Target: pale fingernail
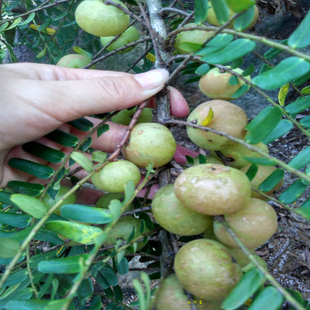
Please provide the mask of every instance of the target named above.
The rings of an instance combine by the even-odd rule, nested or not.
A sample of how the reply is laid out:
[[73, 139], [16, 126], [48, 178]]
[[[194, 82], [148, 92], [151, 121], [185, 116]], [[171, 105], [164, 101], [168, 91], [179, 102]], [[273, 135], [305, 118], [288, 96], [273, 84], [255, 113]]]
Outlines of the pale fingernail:
[[139, 84], [140, 84], [143, 89], [147, 90], [151, 90], [157, 88], [161, 86], [167, 81], [169, 77], [169, 73], [167, 70], [163, 69], [156, 69], [147, 72], [135, 75], [134, 76], [134, 77]]

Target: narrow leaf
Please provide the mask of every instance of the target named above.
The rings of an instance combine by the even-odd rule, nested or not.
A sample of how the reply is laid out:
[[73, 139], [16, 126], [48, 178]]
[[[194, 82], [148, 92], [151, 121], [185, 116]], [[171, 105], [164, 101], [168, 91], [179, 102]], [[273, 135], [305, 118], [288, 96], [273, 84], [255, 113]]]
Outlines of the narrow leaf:
[[197, 76], [192, 78], [191, 78], [185, 81], [185, 84], [190, 84], [188, 83], [196, 82], [200, 80], [201, 76]]
[[88, 309], [89, 310], [98, 310], [102, 309], [102, 302], [100, 296], [96, 295], [92, 298], [91, 303]]
[[[269, 49], [266, 53], [265, 51], [264, 58], [268, 60], [269, 60], [275, 57], [283, 51], [282, 49], [276, 48], [273, 48]], [[280, 44], [287, 45], [287, 43], [288, 39], [286, 39], [282, 41], [281, 40]]]
[[307, 97], [301, 97], [297, 99], [297, 100], [290, 104], [285, 107], [286, 112], [290, 113], [291, 114], [297, 114], [302, 112], [310, 107], [310, 96], [305, 96]]
[[251, 163], [255, 163], [259, 165], [269, 166], [273, 166], [277, 164], [276, 162], [267, 158], [263, 158], [259, 157], [261, 158], [248, 157], [244, 156], [244, 160], [245, 159]]
[[290, 161], [288, 165], [298, 170], [307, 165], [310, 163], [310, 146], [303, 150], [296, 156]]
[[20, 247], [20, 245], [18, 241], [13, 240], [6, 238], [4, 238], [0, 237], [0, 257], [3, 258], [10, 258], [14, 256], [16, 254]]
[[195, 72], [196, 74], [203, 75], [207, 73], [210, 69], [210, 66], [208, 64], [204, 64], [200, 66], [195, 70]]
[[79, 148], [80, 151], [83, 152], [87, 151], [91, 146], [92, 144], [92, 137], [88, 137], [87, 139]]
[[299, 208], [294, 210], [297, 213], [301, 215], [307, 219], [310, 220], [310, 198], [304, 202]]
[[237, 18], [234, 22], [234, 29], [238, 31], [242, 31], [248, 27], [251, 23], [253, 21], [255, 9], [255, 6], [251, 6], [251, 7]]
[[251, 74], [255, 71], [255, 67], [254, 67], [253, 63], [251, 64], [242, 72], [242, 76], [246, 77], [247, 76]]
[[245, 84], [244, 84], [231, 96], [233, 100], [234, 99], [238, 98], [248, 91], [248, 90], [250, 87], [249, 85]]
[[296, 79], [293, 81], [294, 85], [299, 86], [303, 84], [310, 79], [310, 72], [307, 73], [301, 77], [297, 79]]
[[257, 164], [253, 163], [255, 164], [252, 164], [248, 170], [247, 169], [246, 175], [250, 181], [256, 176], [258, 169], [258, 168]]
[[298, 180], [294, 182], [291, 186], [282, 193], [278, 199], [282, 202], [288, 204], [292, 203], [300, 197], [303, 193], [307, 187], [302, 181], [302, 179], [298, 179]]
[[263, 73], [268, 71], [272, 69], [273, 67], [267, 64], [265, 64], [260, 68], [259, 75], [261, 75]]
[[224, 0], [211, 0], [212, 6], [212, 7], [214, 10], [217, 20], [219, 23], [221, 25], [227, 22], [229, 17], [229, 10]]
[[80, 54], [85, 56], [91, 59], [93, 56], [92, 54], [81, 48], [77, 46], [74, 46], [73, 49], [77, 54]]
[[208, 0], [195, 0], [194, 4], [195, 12], [195, 23], [199, 25], [205, 22], [207, 16], [208, 10]]
[[73, 135], [69, 134], [58, 129], [56, 129], [56, 130], [44, 136], [46, 137], [46, 138], [59, 144], [68, 147], [75, 147], [78, 143], [79, 142], [78, 138]]
[[13, 29], [14, 28], [20, 24], [22, 20], [22, 18], [21, 17], [17, 17], [19, 18], [15, 19], [13, 23], [7, 28], [5, 29], [8, 30]]
[[41, 52], [36, 55], [36, 58], [40, 59], [41, 58], [44, 56], [45, 56], [47, 50], [45, 46], [44, 48]]
[[23, 214], [13, 214], [5, 212], [0, 212], [0, 223], [6, 225], [12, 226], [13, 227], [22, 228], [26, 227], [30, 224], [31, 220], [31, 218], [29, 215]]
[[86, 132], [90, 131], [93, 127], [94, 126], [92, 122], [85, 118], [81, 118], [68, 122], [68, 124], [77, 129], [81, 131]]
[[264, 191], [262, 192], [267, 192], [271, 190], [283, 179], [284, 175], [284, 170], [281, 169], [277, 169], [259, 185], [259, 190]]
[[288, 45], [294, 49], [298, 48], [302, 48], [308, 46], [310, 43], [309, 30], [310, 32], [310, 11], [308, 11], [308, 12], [302, 21], [297, 28], [291, 35], [288, 40]]
[[278, 310], [282, 304], [284, 300], [283, 296], [277, 291], [277, 289], [271, 286], [267, 286], [269, 287], [264, 288], [254, 300], [249, 308], [249, 310], [259, 310], [263, 309], [274, 310]]
[[310, 115], [308, 116], [307, 116], [301, 119], [300, 122], [301, 125], [306, 128], [310, 128]]
[[10, 274], [7, 279], [3, 285], [3, 287], [6, 287], [14, 285], [22, 282], [29, 278], [28, 272], [26, 269], [22, 269]]
[[129, 271], [128, 261], [127, 261], [126, 257], [123, 257], [121, 261], [120, 262], [117, 267], [118, 273], [123, 275], [128, 273]]
[[10, 181], [7, 185], [7, 187], [15, 191], [15, 192], [19, 192], [23, 194], [31, 196], [35, 196], [35, 197], [39, 195], [43, 192], [44, 188], [45, 187], [41, 184], [31, 183], [19, 181]]
[[79, 152], [72, 152], [72, 154], [70, 156], [73, 160], [77, 162], [84, 170], [88, 172], [92, 172], [93, 168], [93, 164], [91, 160], [84, 154]]
[[280, 120], [280, 121], [277, 125], [272, 131], [263, 141], [264, 144], [268, 144], [283, 136], [293, 128], [293, 123], [290, 121], [286, 119], [282, 119], [284, 120]]
[[281, 106], [284, 106], [286, 97], [290, 86], [289, 82], [288, 84], [286, 84], [282, 86], [281, 87], [278, 94], [278, 101]]
[[99, 138], [101, 135], [109, 130], [109, 125], [105, 124], [104, 125], [99, 127], [97, 130], [97, 137]]
[[308, 87], [304, 87], [301, 91], [301, 93], [305, 95], [309, 95], [310, 93], [310, 86], [306, 86]]
[[35, 14], [36, 13], [32, 12], [25, 21], [23, 21], [20, 25], [20, 26], [25, 25], [32, 21], [34, 19], [35, 15]]
[[7, 22], [6, 22], [0, 26], [0, 32], [4, 30], [8, 27], [9, 23]]

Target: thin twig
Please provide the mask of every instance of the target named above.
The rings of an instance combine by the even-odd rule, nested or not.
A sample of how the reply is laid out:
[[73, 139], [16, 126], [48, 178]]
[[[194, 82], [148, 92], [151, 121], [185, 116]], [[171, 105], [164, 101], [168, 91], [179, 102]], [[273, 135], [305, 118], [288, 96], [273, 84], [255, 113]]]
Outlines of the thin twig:
[[144, 57], [152, 50], [153, 46], [152, 44], [141, 56], [136, 59], [132, 65], [128, 68], [127, 68], [126, 72], [128, 72], [137, 65], [140, 60], [144, 58], [142, 57]]

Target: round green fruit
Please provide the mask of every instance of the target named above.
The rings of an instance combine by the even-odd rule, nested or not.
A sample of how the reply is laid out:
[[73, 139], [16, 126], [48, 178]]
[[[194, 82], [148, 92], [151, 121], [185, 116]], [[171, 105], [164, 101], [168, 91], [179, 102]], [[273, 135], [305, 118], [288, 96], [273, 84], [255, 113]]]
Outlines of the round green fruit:
[[114, 193], [119, 193], [124, 192], [125, 186], [128, 181], [132, 180], [135, 186], [139, 183], [141, 176], [139, 169], [131, 162], [124, 160], [117, 160], [119, 161], [109, 163], [105, 166], [99, 171], [91, 178], [92, 182], [98, 189], [109, 192]]
[[250, 181], [244, 173], [234, 168], [215, 164], [200, 164], [187, 169], [178, 176], [174, 184], [174, 191], [177, 197], [185, 207], [192, 209], [199, 213], [209, 215], [217, 215], [234, 213], [243, 208], [249, 200], [251, 194]]
[[211, 216], [203, 215], [183, 206], [180, 202], [175, 195], [173, 188], [173, 184], [170, 184], [159, 189], [156, 193], [153, 199], [152, 206], [152, 212], [154, 217], [158, 224], [168, 231], [175, 234], [183, 236], [188, 236], [200, 234], [209, 228], [212, 228], [213, 224], [213, 220]]
[[[114, 50], [122, 47], [134, 41], [138, 40], [140, 36], [138, 31], [135, 27], [131, 26], [114, 41], [111, 45], [106, 48], [106, 50], [110, 52]], [[113, 36], [111, 37], [101, 37], [100, 40], [102, 45], [104, 46], [110, 43], [114, 38]], [[126, 49], [122, 51], [118, 52], [118, 54], [122, 54], [126, 53], [130, 51], [134, 48], [134, 46]]]
[[[243, 139], [246, 134], [245, 126], [247, 125], [247, 117], [245, 112], [239, 107], [227, 101], [221, 100], [212, 100], [203, 103], [196, 107], [189, 115], [187, 121], [189, 122], [196, 121], [197, 126], [202, 124], [202, 123], [210, 113], [211, 108], [213, 112], [213, 117], [207, 126], [214, 129], [228, 134], [236, 138]], [[227, 138], [211, 132], [187, 126], [187, 133], [190, 139], [197, 145], [205, 149], [217, 151], [222, 149], [235, 143]]]
[[[245, 84], [245, 82], [239, 78], [235, 76], [234, 78], [234, 85], [229, 84], [229, 82], [233, 76], [230, 72], [226, 72], [226, 71], [222, 73], [219, 68], [215, 67], [202, 76], [199, 81], [199, 88], [203, 94], [207, 96], [212, 99], [229, 100], [236, 99], [243, 95], [244, 93], [237, 97], [232, 97], [241, 86]], [[233, 70], [241, 75], [243, 72], [243, 70], [239, 68]], [[251, 81], [250, 75], [244, 78]]]
[[[83, 0], [79, 5], [76, 10], [75, 15], [76, 21], [79, 26], [85, 31], [95, 36], [102, 37], [110, 36], [114, 36], [118, 35], [122, 33], [129, 27], [130, 17], [118, 8], [112, 5], [106, 5], [103, 0]], [[114, 0], [114, 2], [120, 5], [126, 9], [128, 8], [119, 0]]]
[[[117, 199], [118, 200], [124, 197], [124, 194], [122, 193], [108, 193], [103, 195], [99, 198], [99, 199], [96, 204], [96, 207], [99, 208], [108, 209], [111, 200]], [[133, 203], [130, 203], [126, 209], [125, 208], [125, 212], [132, 210], [134, 207]]]
[[68, 54], [60, 59], [57, 63], [56, 65], [59, 66], [70, 68], [82, 68], [86, 66], [91, 62], [91, 58], [88, 57], [84, 55], [78, 54]]
[[[127, 126], [128, 126], [132, 119], [137, 108], [136, 107], [132, 109], [126, 109], [121, 111], [116, 115], [112, 117], [112, 121], [115, 123], [121, 124]], [[148, 108], [144, 108], [141, 113], [137, 121], [137, 124], [142, 123], [148, 123], [152, 121], [152, 115], [153, 117], [152, 110], [153, 109]]]
[[[60, 188], [55, 198], [56, 199], [54, 199], [48, 195], [45, 195], [43, 199], [43, 202], [50, 208], [56, 204], [62, 197], [64, 195], [70, 190], [72, 189], [66, 186], [60, 186]], [[74, 193], [72, 193], [60, 204], [54, 212], [55, 213], [59, 215], [61, 214], [61, 207], [68, 204], [74, 204], [76, 200], [76, 194]]]
[[132, 162], [139, 167], [145, 167], [152, 162], [154, 168], [162, 166], [166, 164], [172, 159], [176, 149], [176, 142], [173, 136], [169, 130], [165, 126], [155, 123], [141, 123], [134, 126], [131, 132], [129, 141], [128, 145], [125, 146], [122, 151], [126, 159]]
[[[267, 203], [259, 199], [250, 198], [244, 208], [232, 214], [225, 215], [225, 219], [231, 228], [236, 234], [244, 245], [248, 248], [254, 249], [263, 244], [276, 232], [278, 226], [277, 219], [277, 215], [273, 208]], [[214, 221], [214, 231], [216, 236], [222, 243], [231, 247], [238, 247], [238, 245], [220, 222]]]
[[199, 298], [212, 301], [225, 299], [230, 292], [239, 281], [242, 274], [241, 269], [237, 264], [232, 261], [232, 257], [229, 251], [222, 245], [216, 241], [204, 239], [197, 239], [199, 240], [190, 241], [181, 248], [176, 255], [174, 263], [175, 272], [179, 281], [185, 289]]

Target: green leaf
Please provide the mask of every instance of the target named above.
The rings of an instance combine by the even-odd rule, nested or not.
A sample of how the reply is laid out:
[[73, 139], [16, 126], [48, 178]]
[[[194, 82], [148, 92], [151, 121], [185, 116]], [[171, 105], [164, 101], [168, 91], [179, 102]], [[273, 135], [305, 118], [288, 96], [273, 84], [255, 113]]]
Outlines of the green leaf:
[[199, 164], [203, 164], [207, 163], [206, 157], [204, 155], [200, 154], [199, 154], [198, 158], [199, 160]]
[[0, 32], [4, 30], [8, 27], [9, 23], [7, 22], [6, 22], [0, 26]]
[[307, 73], [301, 77], [293, 81], [293, 82], [296, 86], [300, 86], [301, 85], [310, 79], [310, 72]]
[[301, 125], [306, 128], [310, 128], [310, 115], [308, 116], [307, 116], [301, 119], [300, 122]]
[[301, 93], [305, 95], [309, 95], [310, 93], [310, 86], [308, 86], [304, 87], [301, 91]]
[[135, 186], [132, 180], [130, 180], [126, 183], [125, 188], [125, 196], [123, 201], [123, 205], [128, 204], [131, 199], [132, 201], [134, 194], [135, 190]]
[[109, 288], [110, 287], [108, 282], [99, 271], [95, 276], [96, 277], [94, 277], [96, 281], [104, 290]]
[[231, 96], [233, 100], [234, 99], [238, 98], [248, 91], [248, 90], [250, 87], [249, 85], [245, 84], [244, 84]]
[[5, 203], [3, 204], [13, 205], [13, 204], [10, 199], [11, 195], [11, 194], [2, 190], [0, 190], [0, 202]]
[[238, 58], [232, 61], [231, 66], [230, 64], [231, 69], [235, 69], [240, 67], [243, 63], [243, 58], [241, 57], [239, 58]]
[[81, 48], [77, 46], [73, 46], [73, 50], [78, 54], [80, 54], [85, 56], [89, 58], [92, 58], [93, 56], [92, 54]]
[[92, 160], [96, 162], [102, 163], [106, 161], [107, 157], [107, 153], [100, 151], [96, 151], [92, 153]]
[[119, 264], [117, 265], [117, 269], [118, 273], [123, 275], [128, 273], [129, 271], [128, 261], [127, 261], [126, 257], [123, 257]]
[[263, 89], [268, 90], [273, 90], [279, 88], [283, 85], [289, 83], [295, 79], [299, 78], [305, 74], [310, 70], [310, 64], [306, 61], [300, 58], [296, 57], [289, 57], [280, 62], [277, 66], [257, 76], [253, 79], [253, 83], [257, 86]]
[[98, 310], [102, 309], [102, 305], [101, 298], [97, 295], [95, 295], [92, 299], [91, 303], [88, 309], [89, 310]]
[[36, 142], [30, 142], [25, 144], [21, 147], [28, 153], [52, 163], [60, 163], [67, 156], [62, 152], [57, 150], [46, 146]]
[[35, 255], [33, 255], [30, 259], [30, 260], [29, 264], [31, 268], [37, 268], [39, 263], [42, 261], [50, 260], [51, 259], [55, 257], [56, 257], [57, 253], [58, 253], [58, 249], [43, 253], [42, 253]]
[[269, 176], [259, 185], [259, 190], [266, 192], [270, 191], [283, 179], [284, 175], [284, 170], [280, 169], [277, 169]]
[[124, 297], [123, 294], [121, 287], [118, 285], [117, 285], [113, 287], [113, 290], [116, 301], [121, 302], [122, 302]]
[[306, 200], [299, 208], [294, 210], [297, 213], [301, 215], [307, 219], [310, 220], [310, 198]]
[[18, 241], [13, 240], [6, 238], [4, 238], [0, 237], [0, 257], [3, 258], [10, 258], [14, 256], [16, 254], [20, 247], [20, 245]]
[[310, 11], [308, 11], [308, 12], [302, 21], [297, 28], [291, 35], [288, 40], [288, 45], [294, 49], [298, 48], [302, 48], [308, 46], [310, 43], [309, 30], [310, 32]]
[[257, 164], [253, 163], [255, 164], [252, 164], [248, 170], [247, 169], [246, 175], [251, 182], [254, 177], [255, 177], [258, 170], [258, 168]]
[[63, 244], [63, 240], [60, 238], [58, 236], [55, 232], [50, 231], [42, 227], [41, 227], [35, 236], [34, 239], [41, 241], [48, 242], [58, 245]]
[[3, 285], [3, 287], [6, 287], [14, 285], [22, 282], [29, 278], [28, 272], [26, 269], [22, 269], [10, 274], [7, 279]]
[[[268, 60], [269, 60], [275, 57], [283, 51], [282, 49], [276, 48], [273, 48], [269, 49], [266, 53], [265, 51], [264, 58]], [[282, 41], [281, 40], [280, 44], [287, 45], [287, 43], [288, 39], [286, 39]]]
[[100, 228], [89, 226], [83, 224], [70, 222], [60, 221], [50, 221], [45, 224], [45, 228], [49, 230], [51, 230], [77, 242], [84, 244], [92, 244], [96, 242], [96, 238], [103, 232]]
[[245, 159], [251, 163], [255, 163], [259, 165], [268, 166], [273, 166], [277, 164], [274, 160], [271, 160], [267, 158], [258, 158], [248, 157], [244, 156], [244, 160]]
[[62, 13], [58, 15], [55, 17], [53, 17], [53, 21], [57, 21], [67, 16], [68, 13], [66, 12], [62, 12]]
[[13, 227], [22, 228], [27, 227], [30, 223], [32, 218], [28, 215], [24, 214], [13, 214], [5, 212], [1, 212], [0, 210], [0, 223], [6, 225], [12, 226]]
[[296, 156], [290, 161], [288, 165], [298, 170], [307, 165], [310, 163], [310, 146], [303, 150]]
[[236, 13], [240, 13], [246, 10], [247, 10], [255, 4], [255, 0], [237, 0], [239, 1], [233, 0], [225, 0], [226, 4], [229, 8], [231, 10]]
[[242, 76], [247, 76], [251, 74], [255, 71], [255, 68], [253, 64], [249, 65], [242, 73]]
[[194, 4], [195, 12], [195, 23], [199, 25], [206, 21], [206, 19], [208, 11], [208, 0], [195, 0]]
[[239, 82], [239, 80], [237, 76], [233, 75], [229, 78], [228, 84], [231, 85], [237, 85]]
[[228, 45], [233, 39], [233, 35], [227, 34], [218, 34], [218, 35], [207, 43], [201, 50], [197, 51], [194, 55], [199, 55], [203, 56], [208, 55], [220, 50], [221, 49]]
[[89, 299], [92, 295], [94, 290], [93, 284], [90, 278], [86, 278], [88, 279], [83, 279], [78, 289], [77, 294], [79, 298], [81, 301], [85, 301]]
[[98, 139], [101, 135], [109, 130], [109, 126], [108, 124], [104, 124], [104, 125], [99, 127], [97, 130], [97, 137]]
[[222, 25], [228, 21], [229, 17], [229, 10], [227, 6], [226, 5], [224, 0], [211, 0], [212, 6], [212, 7], [214, 10], [217, 20], [218, 21], [220, 25]]
[[72, 152], [70, 156], [73, 160], [77, 162], [84, 170], [88, 172], [92, 172], [93, 168], [93, 164], [91, 160], [84, 154], [79, 152]]
[[290, 104], [285, 107], [286, 112], [290, 113], [291, 114], [297, 114], [305, 110], [310, 107], [310, 96], [305, 96], [307, 97], [301, 97], [297, 99], [297, 100]]
[[286, 119], [282, 119], [284, 120], [280, 120], [280, 121], [277, 125], [272, 131], [263, 141], [264, 144], [268, 144], [272, 142], [281, 137], [288, 132], [293, 128], [293, 123], [290, 121]]
[[194, 158], [188, 155], [185, 155], [186, 158], [188, 163], [191, 165], [195, 164], [194, 163]]
[[93, 141], [91, 137], [88, 137], [87, 139], [79, 148], [80, 151], [83, 152], [87, 151], [91, 146], [92, 145], [92, 141]]
[[283, 296], [277, 291], [277, 289], [271, 286], [267, 286], [269, 287], [264, 288], [253, 301], [250, 306], [248, 310], [259, 310], [263, 309], [274, 310], [278, 310], [282, 304], [284, 300]]
[[41, 299], [44, 294], [46, 293], [50, 286], [51, 286], [54, 275], [53, 274], [49, 274], [46, 279], [44, 285], [42, 285], [40, 290], [38, 294], [38, 299]]
[[251, 7], [237, 18], [234, 22], [234, 29], [237, 31], [241, 31], [247, 28], [251, 23], [254, 17], [255, 7], [256, 6], [251, 6]]
[[20, 25], [20, 26], [25, 25], [32, 21], [34, 19], [35, 15], [35, 14], [36, 13], [32, 12], [25, 21], [23, 21]]
[[92, 122], [85, 118], [81, 118], [68, 122], [68, 124], [77, 129], [81, 131], [86, 132], [90, 131], [94, 126]]
[[249, 131], [252, 130], [259, 125], [264, 118], [268, 115], [269, 112], [273, 110], [273, 107], [269, 106], [268, 106], [259, 113], [245, 128], [245, 129]]
[[21, 194], [13, 194], [11, 197], [11, 201], [18, 206], [21, 210], [37, 219], [39, 219], [43, 217], [46, 213], [48, 209], [44, 202], [34, 197]]
[[133, 279], [132, 283], [136, 291], [138, 296], [139, 308], [141, 310], [147, 310], [147, 307], [145, 298], [143, 288], [141, 284], [138, 279]]
[[100, 272], [107, 281], [108, 281], [109, 285], [110, 286], [114, 286], [118, 285], [118, 279], [116, 274], [112, 268], [104, 267], [100, 270]]
[[61, 214], [62, 216], [74, 221], [89, 223], [99, 224], [103, 224], [110, 223], [112, 218], [112, 215], [110, 211], [105, 209], [85, 206], [81, 205], [73, 204], [68, 204], [70, 205], [66, 205], [61, 208]]
[[210, 66], [208, 64], [204, 64], [200, 66], [195, 70], [195, 73], [200, 75], [204, 75], [210, 70]]
[[79, 265], [85, 263], [89, 256], [89, 254], [80, 254], [82, 255], [73, 256], [69, 257], [59, 258], [43, 261], [41, 261], [38, 265], [38, 269], [40, 272], [47, 273], [62, 274], [66, 274], [77, 273], [81, 271], [81, 266]]
[[44, 188], [45, 187], [41, 184], [31, 183], [19, 181], [10, 181], [7, 185], [7, 187], [15, 191], [15, 192], [19, 192], [23, 194], [31, 196], [35, 196], [35, 197], [39, 195], [43, 192]]
[[273, 67], [267, 64], [265, 64], [260, 68], [259, 75], [261, 75], [263, 73], [268, 71], [272, 69]]
[[298, 179], [298, 180], [293, 183], [293, 184], [282, 193], [278, 199], [282, 202], [288, 204], [292, 203], [300, 197], [303, 193], [307, 187], [302, 181], [302, 179]]
[[[281, 109], [277, 107], [273, 107], [273, 108], [267, 111], [267, 113], [264, 112], [262, 117], [261, 113], [257, 116], [258, 120], [255, 120], [256, 118], [251, 122], [245, 128], [249, 130], [245, 138], [245, 141], [251, 144], [255, 144], [260, 142], [264, 140], [274, 129], [282, 118], [282, 114]], [[251, 123], [254, 121], [252, 125]], [[252, 129], [248, 129], [249, 127]], [[253, 125], [254, 123], [256, 126]]]
[[30, 174], [38, 178], [43, 179], [47, 179], [51, 177], [53, 175], [54, 171], [51, 167], [42, 165], [34, 162], [23, 159], [17, 158], [13, 158], [9, 160], [8, 164], [12, 167], [23, 172]]
[[264, 276], [258, 269], [254, 267], [245, 273], [241, 279], [228, 296], [224, 301], [221, 307], [226, 309], [224, 310], [233, 310], [243, 305], [258, 289], [265, 281]]
[[200, 80], [201, 76], [198, 76], [190, 78], [184, 82], [186, 83], [184, 84], [190, 84], [188, 83], [196, 82]]
[[[50, 301], [48, 304], [43, 310], [49, 310], [62, 309], [62, 307], [71, 299], [67, 298], [62, 299], [53, 301]], [[68, 310], [72, 310], [76, 309], [72, 302], [71, 302], [69, 307]]]
[[59, 144], [68, 147], [75, 147], [79, 142], [78, 138], [73, 135], [70, 134], [62, 131], [58, 129], [56, 129], [56, 130], [44, 136], [46, 137], [46, 138]]
[[40, 59], [41, 58], [44, 56], [45, 56], [47, 49], [45, 46], [44, 48], [41, 52], [36, 55], [36, 58]]
[[213, 64], [225, 64], [230, 62], [247, 54], [252, 51], [255, 47], [256, 45], [254, 42], [247, 39], [237, 39], [229, 44], [219, 51], [213, 54], [202, 57], [201, 60]]
[[18, 18], [14, 20], [12, 24], [7, 28], [5, 29], [8, 30], [12, 29], [16, 27], [21, 23], [22, 19], [23, 18], [19, 17]]

